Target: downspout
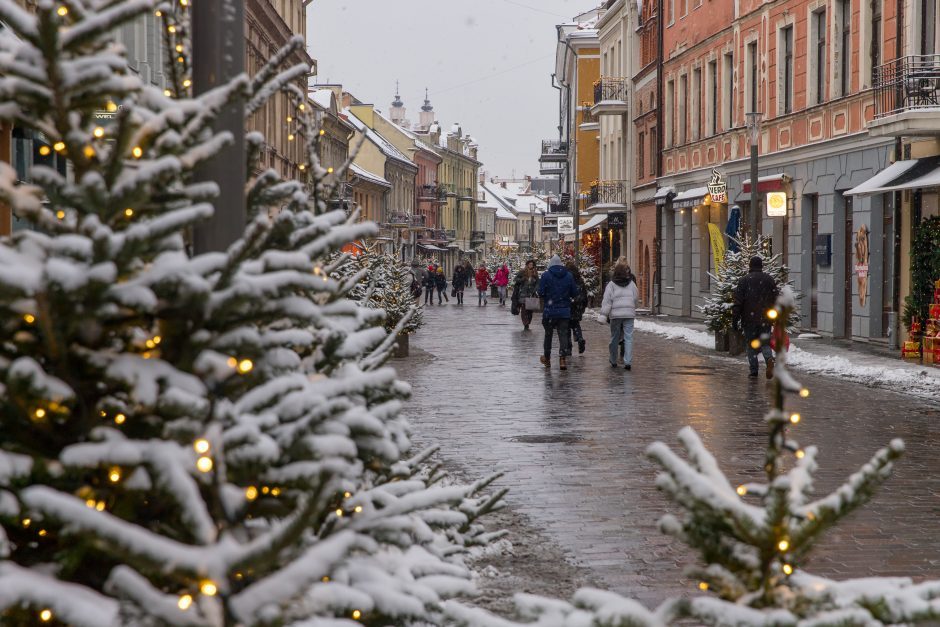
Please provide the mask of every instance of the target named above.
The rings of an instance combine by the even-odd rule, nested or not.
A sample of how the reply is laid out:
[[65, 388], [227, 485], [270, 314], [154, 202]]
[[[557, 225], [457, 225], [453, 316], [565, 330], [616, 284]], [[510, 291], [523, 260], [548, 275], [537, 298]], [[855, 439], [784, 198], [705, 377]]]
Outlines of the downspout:
[[[663, 0], [658, 0], [657, 7], [657, 83], [656, 110], [657, 152], [655, 170], [657, 181], [662, 176], [662, 155], [664, 143], [663, 118], [663, 50], [664, 46], [663, 37], [664, 33], [663, 14]], [[654, 279], [656, 298], [654, 313], [659, 314], [661, 310], [662, 286], [661, 279], [662, 271], [662, 239], [663, 217], [665, 206], [661, 207], [656, 204], [656, 221], [655, 256], [656, 268]]]
[[[895, 191], [892, 216], [893, 232], [892, 300], [893, 320], [889, 327], [889, 347], [895, 350], [900, 347], [900, 329], [901, 307], [900, 298], [901, 276], [902, 209], [902, 191]], [[900, 59], [904, 52], [904, 8], [905, 0], [896, 0], [896, 42], [895, 59]], [[903, 144], [901, 136], [895, 139], [895, 161], [904, 159]]]

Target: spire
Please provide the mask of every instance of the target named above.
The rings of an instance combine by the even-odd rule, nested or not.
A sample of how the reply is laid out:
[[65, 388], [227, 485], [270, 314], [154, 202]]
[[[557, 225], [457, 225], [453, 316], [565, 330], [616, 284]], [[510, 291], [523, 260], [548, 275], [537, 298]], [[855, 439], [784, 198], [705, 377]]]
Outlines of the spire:
[[399, 93], [400, 91], [399, 87], [399, 83], [396, 79], [396, 90], [395, 99], [392, 103], [392, 107], [400, 108], [404, 106], [404, 104], [400, 97]]
[[424, 103], [421, 109], [422, 111], [429, 112], [433, 110], [433, 107], [430, 102], [428, 96], [428, 91], [426, 87]]

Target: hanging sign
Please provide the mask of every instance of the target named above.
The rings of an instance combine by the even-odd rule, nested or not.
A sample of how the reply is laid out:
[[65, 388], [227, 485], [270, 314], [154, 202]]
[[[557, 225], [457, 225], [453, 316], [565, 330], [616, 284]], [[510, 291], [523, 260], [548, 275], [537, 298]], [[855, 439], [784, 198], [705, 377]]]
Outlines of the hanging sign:
[[707, 223], [714, 261], [714, 268], [718, 268], [724, 259], [725, 253], [725, 246], [723, 234], [717, 224], [711, 223]]
[[727, 185], [720, 173], [714, 168], [711, 181], [707, 184], [709, 194], [713, 203], [727, 203]]
[[783, 217], [787, 215], [787, 196], [786, 192], [780, 191], [767, 192], [766, 200], [767, 212], [768, 217]]
[[608, 214], [608, 226], [612, 229], [624, 229], [626, 222], [626, 214], [623, 212], [612, 212]]
[[560, 235], [572, 234], [575, 233], [574, 222], [574, 216], [559, 216], [557, 223], [557, 230]]

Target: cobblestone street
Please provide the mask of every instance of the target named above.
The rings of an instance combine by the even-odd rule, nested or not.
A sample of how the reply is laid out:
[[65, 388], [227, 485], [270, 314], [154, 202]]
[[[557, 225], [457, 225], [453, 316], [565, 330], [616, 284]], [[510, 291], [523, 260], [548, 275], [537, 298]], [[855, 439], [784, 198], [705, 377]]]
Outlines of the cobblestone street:
[[[654, 487], [656, 469], [643, 453], [655, 439], [676, 446], [675, 435], [684, 424], [695, 428], [733, 481], [759, 480], [766, 433], [762, 418], [769, 396], [765, 379], [748, 380], [745, 361], [640, 332], [635, 334], [633, 372], [611, 369], [607, 362], [608, 327], [587, 319], [583, 322], [588, 352], [570, 359], [567, 373], [557, 370], [557, 351], [550, 372], [538, 363], [543, 332], [536, 318], [532, 332], [523, 332], [519, 319], [500, 306], [477, 307], [468, 295], [467, 305], [427, 308], [424, 327], [411, 340], [412, 357], [394, 362], [402, 378], [413, 385], [413, 398], [405, 410], [420, 441], [440, 443], [443, 457], [475, 477], [498, 469], [507, 473], [500, 483], [511, 488], [507, 502], [588, 571], [596, 583], [653, 605], [673, 594], [690, 592], [692, 587], [680, 578], [682, 566], [694, 556], [657, 530], [657, 520], [671, 508]], [[871, 503], [827, 534], [805, 567], [815, 573], [841, 578], [877, 575], [940, 576], [940, 461], [934, 448], [940, 434], [940, 409], [930, 403], [825, 377], [802, 377], [812, 397], [789, 401], [805, 418], [790, 434], [803, 445], [816, 444], [820, 450], [817, 495], [834, 488], [893, 437], [903, 438], [909, 449], [893, 476]]]

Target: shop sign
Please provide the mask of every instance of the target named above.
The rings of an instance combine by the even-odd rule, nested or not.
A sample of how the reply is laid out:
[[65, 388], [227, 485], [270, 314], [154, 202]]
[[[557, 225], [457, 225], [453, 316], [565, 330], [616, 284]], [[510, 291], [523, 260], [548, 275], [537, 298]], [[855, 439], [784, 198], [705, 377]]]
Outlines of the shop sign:
[[572, 234], [575, 233], [574, 222], [574, 216], [558, 216], [557, 226], [557, 230], [560, 235]]
[[766, 200], [767, 212], [768, 217], [785, 217], [787, 214], [787, 196], [786, 192], [780, 191], [767, 192]]
[[608, 225], [610, 229], [623, 229], [626, 224], [626, 214], [623, 212], [612, 212], [608, 214]]
[[816, 266], [827, 267], [831, 265], [831, 234], [818, 234], [816, 237], [814, 249]]
[[709, 194], [713, 203], [727, 203], [727, 184], [719, 172], [715, 169], [713, 169], [712, 177], [707, 186]]

